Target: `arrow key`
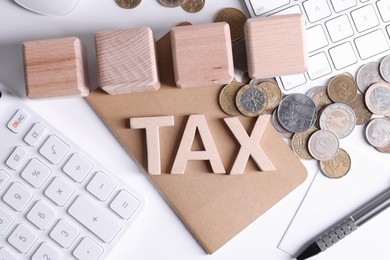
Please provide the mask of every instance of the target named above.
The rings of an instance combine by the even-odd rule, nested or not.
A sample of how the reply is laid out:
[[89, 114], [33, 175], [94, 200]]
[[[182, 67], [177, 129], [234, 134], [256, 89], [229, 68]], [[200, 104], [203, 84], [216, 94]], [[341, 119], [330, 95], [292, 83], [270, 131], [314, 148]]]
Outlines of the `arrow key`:
[[68, 152], [70, 148], [69, 145], [62, 140], [57, 136], [55, 135], [51, 135], [45, 142], [41, 148], [40, 147], [39, 153], [41, 154], [48, 160], [52, 163], [58, 165], [64, 157]]

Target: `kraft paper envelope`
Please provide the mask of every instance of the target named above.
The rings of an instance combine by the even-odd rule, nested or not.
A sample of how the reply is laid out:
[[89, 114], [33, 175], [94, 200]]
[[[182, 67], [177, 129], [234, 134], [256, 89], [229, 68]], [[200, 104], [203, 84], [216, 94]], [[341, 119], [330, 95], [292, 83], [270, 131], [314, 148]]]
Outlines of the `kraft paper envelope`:
[[[270, 172], [261, 172], [250, 158], [244, 174], [240, 175], [216, 174], [212, 173], [208, 161], [189, 161], [184, 175], [174, 175], [169, 173], [179, 145], [188, 116], [194, 114], [204, 114], [225, 168], [229, 172], [237, 155], [240, 145], [223, 120], [227, 115], [220, 109], [218, 101], [220, 87], [209, 87], [186, 89], [180, 89], [175, 86], [174, 82], [169, 33], [157, 42], [160, 75], [162, 86], [159, 91], [132, 94], [111, 96], [98, 89], [86, 98], [92, 107], [112, 131], [135, 161], [146, 171], [147, 167], [145, 130], [130, 129], [129, 119], [134, 117], [163, 116], [173, 115], [175, 122], [174, 127], [160, 127], [161, 164], [162, 174], [155, 176], [148, 175], [151, 181], [204, 249], [209, 253], [213, 253], [304, 181], [307, 175], [306, 169], [293, 153], [289, 147], [273, 128], [271, 124], [267, 125], [266, 130], [260, 142], [262, 148], [270, 158], [276, 167], [276, 171]], [[250, 135], [255, 119], [241, 116], [240, 120]], [[200, 138], [196, 136], [193, 149], [202, 149]]]

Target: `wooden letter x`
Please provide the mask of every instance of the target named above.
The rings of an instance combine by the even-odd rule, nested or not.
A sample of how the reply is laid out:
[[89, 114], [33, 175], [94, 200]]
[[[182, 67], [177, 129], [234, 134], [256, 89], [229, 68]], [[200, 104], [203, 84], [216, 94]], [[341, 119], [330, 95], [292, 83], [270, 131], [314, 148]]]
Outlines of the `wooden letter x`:
[[230, 174], [243, 174], [248, 160], [251, 154], [257, 164], [259, 168], [263, 171], [274, 171], [275, 167], [269, 158], [262, 149], [259, 144], [259, 143], [271, 116], [263, 115], [259, 116], [252, 131], [251, 136], [248, 136], [248, 134], [237, 117], [224, 119], [226, 123], [240, 144], [241, 146], [239, 152], [231, 170]]
[[159, 127], [166, 126], [174, 126], [174, 116], [162, 116], [160, 117], [150, 117], [130, 118], [130, 128], [135, 129], [146, 129], [147, 158], [148, 162], [148, 173], [151, 175], [157, 175], [161, 174], [160, 148]]

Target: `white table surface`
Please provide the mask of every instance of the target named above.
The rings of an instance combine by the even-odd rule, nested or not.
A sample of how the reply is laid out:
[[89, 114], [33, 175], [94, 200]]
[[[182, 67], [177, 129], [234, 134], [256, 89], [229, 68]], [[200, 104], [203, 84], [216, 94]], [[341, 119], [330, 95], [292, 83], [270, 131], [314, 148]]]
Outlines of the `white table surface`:
[[[212, 255], [207, 255], [163, 199], [88, 105], [83, 98], [63, 98], [46, 100], [27, 100], [29, 105], [55, 126], [83, 147], [89, 153], [138, 190], [147, 199], [147, 206], [143, 213], [117, 245], [109, 259], [121, 260], [134, 259], [140, 260], [163, 259], [177, 259], [196, 260], [201, 259], [224, 260], [235, 259], [282, 260], [293, 259], [289, 255], [278, 249], [277, 246], [302, 199], [312, 178], [317, 170], [316, 164], [312, 162], [305, 162], [309, 172], [309, 176], [305, 183], [294, 191]], [[171, 27], [180, 22], [187, 21], [195, 24], [212, 22], [217, 12], [224, 7], [235, 7], [247, 12], [243, 1], [235, 0], [207, 0], [203, 10], [195, 14], [186, 13], [182, 8], [167, 8], [162, 6], [155, 0], [144, 0], [137, 8], [130, 10], [120, 9], [113, 0], [81, 0], [75, 10], [65, 16], [57, 17], [42, 16], [22, 9], [11, 0], [1, 0], [0, 5], [0, 82], [6, 86], [15, 90], [21, 97], [25, 97], [21, 42], [28, 40], [55, 38], [69, 36], [77, 36], [87, 45], [90, 80], [92, 87], [97, 87], [94, 33], [99, 31], [148, 26], [152, 29], [157, 39], [169, 31]], [[330, 249], [314, 258], [326, 260], [339, 259], [390, 259], [389, 241], [390, 227], [390, 212], [386, 211], [362, 227], [352, 235]]]

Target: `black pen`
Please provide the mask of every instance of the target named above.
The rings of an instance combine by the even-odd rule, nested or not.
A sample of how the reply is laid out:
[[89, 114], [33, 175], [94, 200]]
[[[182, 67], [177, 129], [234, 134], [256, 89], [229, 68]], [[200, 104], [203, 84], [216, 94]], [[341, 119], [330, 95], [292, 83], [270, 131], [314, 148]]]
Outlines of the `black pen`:
[[390, 206], [390, 187], [388, 189], [359, 209], [354, 213], [334, 226], [323, 233], [319, 236], [307, 247], [297, 256], [296, 260], [303, 260], [311, 257], [325, 250], [333, 245], [369, 220], [370, 219], [378, 214], [388, 207]]

